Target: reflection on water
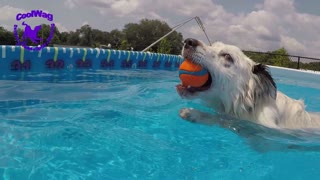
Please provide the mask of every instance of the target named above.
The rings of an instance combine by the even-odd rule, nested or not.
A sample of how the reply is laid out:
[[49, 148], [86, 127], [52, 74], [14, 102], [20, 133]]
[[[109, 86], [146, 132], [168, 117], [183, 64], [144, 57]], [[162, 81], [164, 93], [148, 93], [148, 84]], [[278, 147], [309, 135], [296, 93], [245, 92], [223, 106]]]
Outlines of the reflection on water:
[[275, 151], [320, 151], [320, 129], [275, 129], [266, 127], [249, 121], [241, 120], [237, 120], [231, 119], [233, 120], [226, 120], [230, 122], [229, 129], [246, 139], [249, 145], [254, 149], [260, 152]]

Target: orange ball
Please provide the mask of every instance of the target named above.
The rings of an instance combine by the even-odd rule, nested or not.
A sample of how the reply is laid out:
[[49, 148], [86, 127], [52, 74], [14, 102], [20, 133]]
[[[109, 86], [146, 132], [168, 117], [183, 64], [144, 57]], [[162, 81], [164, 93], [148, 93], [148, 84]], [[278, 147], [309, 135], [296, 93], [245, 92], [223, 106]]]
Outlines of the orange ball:
[[183, 86], [200, 87], [204, 85], [207, 81], [209, 77], [208, 71], [200, 66], [200, 65], [194, 63], [187, 59], [185, 59], [182, 63], [179, 68], [179, 77], [181, 81]]

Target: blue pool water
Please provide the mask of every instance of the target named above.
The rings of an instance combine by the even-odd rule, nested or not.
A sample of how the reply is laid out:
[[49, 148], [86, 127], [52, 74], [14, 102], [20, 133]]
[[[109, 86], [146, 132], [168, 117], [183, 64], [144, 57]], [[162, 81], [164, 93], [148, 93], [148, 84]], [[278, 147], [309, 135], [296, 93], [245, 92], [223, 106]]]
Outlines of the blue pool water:
[[[320, 179], [320, 151], [307, 149], [295, 150], [288, 148], [264, 151], [273, 146], [277, 147], [279, 142], [286, 145], [291, 140], [284, 138], [278, 139], [276, 143], [261, 141], [260, 150], [254, 148], [247, 139], [225, 129], [194, 124], [181, 120], [178, 115], [179, 109], [185, 107], [193, 107], [206, 110], [199, 101], [189, 101], [183, 100], [175, 93], [175, 86], [179, 81], [176, 71], [121, 70], [123, 71], [107, 71], [63, 72], [16, 74], [2, 76], [0, 82], [0, 179], [90, 179], [94, 180], [119, 179], [244, 179]], [[304, 98], [309, 111], [320, 111], [320, 98], [319, 75], [315, 80], [305, 81], [290, 77], [275, 71], [274, 76], [279, 89], [293, 98]], [[310, 136], [307, 146], [320, 144], [315, 136]], [[264, 139], [268, 139], [268, 135], [257, 135]]]

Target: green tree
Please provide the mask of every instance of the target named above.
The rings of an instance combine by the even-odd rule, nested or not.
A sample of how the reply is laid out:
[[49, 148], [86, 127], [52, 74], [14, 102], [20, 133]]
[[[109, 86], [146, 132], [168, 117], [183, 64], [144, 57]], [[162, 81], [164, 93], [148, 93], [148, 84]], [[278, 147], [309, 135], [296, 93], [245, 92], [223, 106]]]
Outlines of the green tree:
[[67, 43], [65, 44], [70, 45], [75, 45], [73, 46], [78, 45], [79, 45], [80, 39], [79, 37], [80, 33], [79, 31], [71, 31], [69, 34], [68, 38], [67, 39]]
[[[38, 38], [39, 37], [43, 36], [41, 37], [43, 38], [43, 42], [45, 42], [49, 36], [51, 32], [51, 26], [46, 24], [44, 24], [43, 23], [42, 28], [39, 32]], [[56, 26], [55, 26], [53, 31], [54, 31], [53, 37], [52, 38], [48, 45], [51, 46], [54, 44], [61, 44], [61, 40], [60, 39], [61, 35], [60, 32]], [[42, 32], [40, 31], [43, 31], [44, 35], [42, 36], [41, 34]]]
[[14, 38], [14, 33], [10, 31], [9, 31], [4, 28], [0, 26], [0, 45], [15, 45], [16, 43], [15, 36]]
[[300, 62], [300, 69], [307, 69], [311, 70], [320, 71], [320, 61], [316, 62], [304, 63]]
[[244, 53], [250, 58], [254, 61], [258, 63], [260, 63], [270, 65], [274, 64], [272, 62], [271, 55], [272, 57], [272, 55], [268, 53], [252, 52], [245, 51]]
[[80, 42], [79, 40], [79, 45], [82, 46], [92, 47], [93, 45], [93, 38], [92, 27], [91, 29], [90, 25], [83, 25], [79, 30], [79, 36]]
[[247, 51], [243, 52], [250, 58], [256, 62], [259, 63], [270, 65], [286, 67], [296, 67], [296, 63], [295, 63], [291, 61], [287, 52], [284, 48], [280, 48], [280, 49], [270, 52], [263, 53], [257, 52], [253, 52]]
[[130, 46], [126, 39], [123, 39], [120, 45], [119, 49], [122, 50], [129, 50], [130, 48]]
[[106, 45], [111, 42], [111, 40], [110, 33], [105, 31], [101, 31], [97, 29], [92, 29], [92, 41], [94, 42], [94, 46], [97, 47], [99, 47], [101, 45]]
[[[140, 51], [144, 49], [153, 43], [172, 30], [168, 25], [166, 22], [161, 21], [157, 20], [153, 20], [143, 19], [138, 24], [136, 23], [132, 23], [126, 24], [123, 30], [124, 35], [127, 40], [132, 46], [134, 49]], [[171, 45], [172, 49], [170, 53], [176, 54], [180, 54], [182, 46], [182, 39], [183, 39], [181, 34], [176, 32], [174, 32], [168, 36], [167, 39]], [[156, 51], [159, 47], [159, 43], [153, 46], [149, 51]]]
[[156, 52], [166, 54], [170, 54], [172, 50], [170, 42], [165, 38], [161, 40], [159, 44], [158, 51]]
[[61, 32], [60, 35], [60, 40], [61, 44], [67, 44], [67, 42], [69, 34], [68, 32]]
[[121, 43], [124, 38], [124, 36], [122, 32], [116, 29], [114, 31], [113, 29], [110, 33], [110, 43], [113, 49], [118, 49], [120, 47]]
[[277, 66], [285, 67], [289, 67], [289, 66], [291, 62], [288, 55], [287, 50], [286, 52], [285, 48], [281, 48], [277, 50], [270, 53], [274, 54], [273, 56], [272, 54], [271, 61], [273, 62], [272, 65]]

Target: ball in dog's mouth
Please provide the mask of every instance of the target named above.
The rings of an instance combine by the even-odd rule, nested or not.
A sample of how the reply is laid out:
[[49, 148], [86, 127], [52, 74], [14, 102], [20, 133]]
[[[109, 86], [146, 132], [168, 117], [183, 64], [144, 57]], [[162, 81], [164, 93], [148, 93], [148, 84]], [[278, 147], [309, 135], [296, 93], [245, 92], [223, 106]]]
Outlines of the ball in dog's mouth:
[[212, 78], [210, 72], [209, 75], [208, 79], [205, 84], [200, 87], [197, 87], [185, 86], [181, 84], [178, 84], [176, 87], [177, 90], [179, 94], [183, 96], [188, 94], [192, 94], [198, 92], [205, 91], [211, 88], [212, 84]]

